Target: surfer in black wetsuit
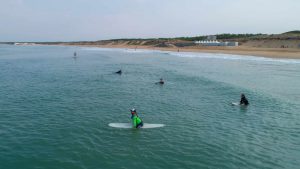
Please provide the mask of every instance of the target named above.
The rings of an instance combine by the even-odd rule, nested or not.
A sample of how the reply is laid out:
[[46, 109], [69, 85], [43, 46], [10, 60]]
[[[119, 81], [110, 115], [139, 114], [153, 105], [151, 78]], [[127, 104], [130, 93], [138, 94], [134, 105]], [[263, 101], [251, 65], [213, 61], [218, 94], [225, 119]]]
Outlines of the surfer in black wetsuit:
[[122, 74], [122, 70], [120, 69], [120, 70], [114, 73], [118, 74]]
[[78, 53], [74, 52], [73, 57], [74, 60], [78, 59], [77, 58], [77, 54]]
[[161, 78], [159, 82], [156, 82], [156, 84], [160, 84], [163, 85], [164, 84], [164, 80]]
[[241, 105], [245, 105], [245, 106], [249, 105], [249, 103], [247, 99], [244, 94], [241, 94], [240, 106]]

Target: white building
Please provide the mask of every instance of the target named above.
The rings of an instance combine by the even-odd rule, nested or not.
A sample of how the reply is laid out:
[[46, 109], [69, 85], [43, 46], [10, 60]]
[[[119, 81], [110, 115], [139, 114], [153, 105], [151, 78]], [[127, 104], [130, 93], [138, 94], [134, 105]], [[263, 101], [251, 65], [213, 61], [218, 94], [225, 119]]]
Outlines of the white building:
[[196, 44], [203, 46], [238, 46], [238, 42], [221, 42], [217, 41], [217, 36], [213, 35], [208, 35], [210, 36], [207, 36], [206, 40], [202, 41], [195, 41]]
[[238, 46], [238, 42], [220, 42], [216, 40], [207, 40], [203, 41], [195, 41], [196, 44], [204, 46]]

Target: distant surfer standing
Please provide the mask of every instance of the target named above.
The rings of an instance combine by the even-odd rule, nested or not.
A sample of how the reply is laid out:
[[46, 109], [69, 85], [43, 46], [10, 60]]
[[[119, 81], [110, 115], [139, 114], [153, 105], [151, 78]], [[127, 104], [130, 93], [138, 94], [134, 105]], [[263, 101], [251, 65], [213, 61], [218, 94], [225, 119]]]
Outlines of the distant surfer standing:
[[77, 58], [77, 53], [75, 52], [74, 51], [73, 58], [74, 59], [76, 60]]
[[132, 123], [134, 128], [141, 128], [143, 125], [143, 121], [139, 118], [137, 114], [136, 109], [132, 108], [134, 109], [129, 110], [131, 111], [131, 115]]
[[158, 82], [156, 82], [156, 84], [160, 84], [163, 85], [165, 83], [163, 79], [164, 78], [160, 78], [160, 81]]
[[245, 95], [242, 93], [241, 96], [240, 105], [245, 105], [245, 106], [249, 105], [249, 103]]

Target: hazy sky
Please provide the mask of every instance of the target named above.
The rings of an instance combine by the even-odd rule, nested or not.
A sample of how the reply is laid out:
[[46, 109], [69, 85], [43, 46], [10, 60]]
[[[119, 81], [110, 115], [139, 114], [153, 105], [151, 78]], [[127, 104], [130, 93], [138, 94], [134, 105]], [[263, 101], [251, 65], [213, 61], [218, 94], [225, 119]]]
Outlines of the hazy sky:
[[176, 37], [181, 36], [191, 36], [224, 33], [278, 33], [300, 29], [300, 0], [0, 0], [0, 41], [65, 41], [88, 40], [96, 40], [116, 38]]

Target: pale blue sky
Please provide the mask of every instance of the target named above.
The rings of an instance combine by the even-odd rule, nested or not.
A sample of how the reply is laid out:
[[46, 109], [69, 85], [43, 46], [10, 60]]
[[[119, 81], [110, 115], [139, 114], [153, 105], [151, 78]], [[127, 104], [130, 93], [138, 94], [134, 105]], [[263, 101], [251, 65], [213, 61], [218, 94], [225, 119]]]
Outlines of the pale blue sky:
[[0, 41], [66, 41], [89, 40], [96, 40], [116, 38], [138, 38], [192, 36], [222, 33], [279, 33], [287, 31], [300, 29], [300, 0], [0, 0]]

